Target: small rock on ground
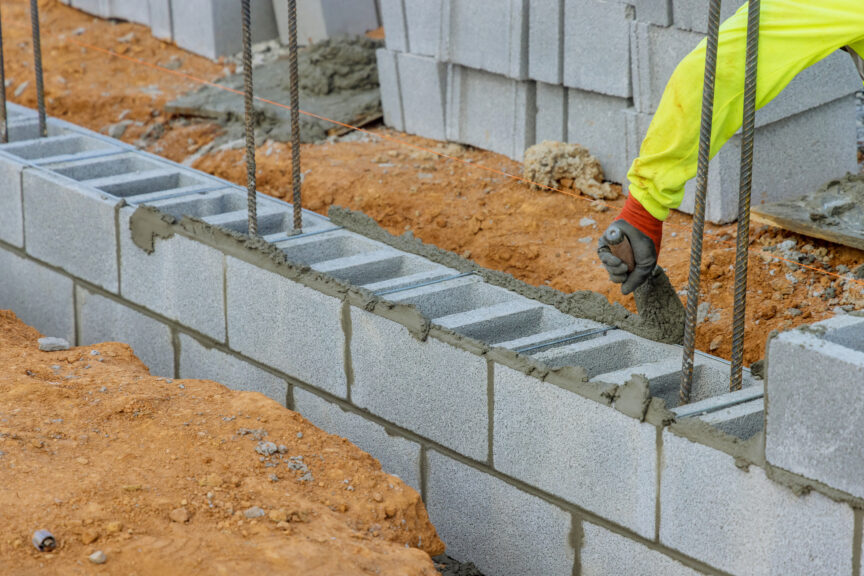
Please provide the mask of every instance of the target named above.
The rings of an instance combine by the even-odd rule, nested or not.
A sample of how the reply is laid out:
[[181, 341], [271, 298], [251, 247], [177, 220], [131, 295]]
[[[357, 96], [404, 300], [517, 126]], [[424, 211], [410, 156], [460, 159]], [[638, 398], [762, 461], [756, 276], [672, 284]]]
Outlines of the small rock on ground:
[[62, 338], [50, 337], [43, 337], [38, 340], [39, 348], [42, 351], [50, 352], [51, 351], [64, 351], [70, 349], [70, 343], [66, 340]]
[[94, 564], [103, 564], [107, 561], [107, 557], [105, 553], [100, 550], [95, 551], [97, 552], [92, 553], [89, 557], [89, 561]]
[[256, 506], [252, 506], [254, 507], [249, 508], [244, 511], [244, 516], [249, 519], [259, 518], [267, 514], [262, 508]]
[[185, 507], [183, 507], [172, 510], [169, 515], [170, 520], [177, 523], [185, 523], [189, 521], [189, 514]]

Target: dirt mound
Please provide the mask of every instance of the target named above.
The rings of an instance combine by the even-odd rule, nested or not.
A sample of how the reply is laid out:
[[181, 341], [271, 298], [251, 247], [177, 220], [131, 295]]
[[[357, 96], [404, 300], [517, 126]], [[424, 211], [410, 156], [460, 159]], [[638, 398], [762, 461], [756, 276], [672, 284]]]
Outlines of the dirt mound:
[[[10, 311], [0, 311], [0, 468], [3, 480], [0, 492], [0, 566], [15, 566], [15, 574], [86, 573], [91, 553], [104, 551], [111, 574], [408, 574], [433, 576], [436, 572], [430, 556], [444, 551], [417, 492], [383, 471], [378, 462], [346, 440], [321, 432], [298, 415], [257, 393], [234, 392], [215, 382], [153, 378], [125, 344], [109, 343], [57, 352], [39, 352], [37, 331], [21, 323]], [[29, 542], [34, 530], [50, 529], [60, 545], [53, 553], [38, 552]]]
[[620, 188], [603, 182], [604, 175], [600, 162], [585, 148], [578, 144], [552, 141], [545, 141], [529, 148], [525, 153], [523, 175], [533, 182], [555, 188], [575, 189], [595, 199], [615, 200], [620, 195]]

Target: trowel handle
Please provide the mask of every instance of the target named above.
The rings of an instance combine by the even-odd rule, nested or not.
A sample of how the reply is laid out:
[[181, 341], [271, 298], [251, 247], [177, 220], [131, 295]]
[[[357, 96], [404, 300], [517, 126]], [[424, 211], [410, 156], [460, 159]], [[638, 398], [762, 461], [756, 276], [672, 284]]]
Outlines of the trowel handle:
[[628, 272], [632, 272], [635, 268], [635, 260], [631, 245], [627, 237], [618, 228], [611, 228], [604, 233], [606, 241], [612, 254], [622, 260], [627, 266]]

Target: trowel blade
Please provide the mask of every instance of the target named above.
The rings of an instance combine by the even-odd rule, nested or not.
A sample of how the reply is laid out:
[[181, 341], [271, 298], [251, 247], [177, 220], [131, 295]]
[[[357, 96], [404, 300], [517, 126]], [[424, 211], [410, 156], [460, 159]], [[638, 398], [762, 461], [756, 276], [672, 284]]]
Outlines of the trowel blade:
[[671, 343], [681, 344], [683, 340], [686, 313], [685, 308], [665, 272], [660, 266], [656, 266], [650, 278], [641, 286], [635, 290], [634, 297], [642, 326], [658, 336], [655, 340]]

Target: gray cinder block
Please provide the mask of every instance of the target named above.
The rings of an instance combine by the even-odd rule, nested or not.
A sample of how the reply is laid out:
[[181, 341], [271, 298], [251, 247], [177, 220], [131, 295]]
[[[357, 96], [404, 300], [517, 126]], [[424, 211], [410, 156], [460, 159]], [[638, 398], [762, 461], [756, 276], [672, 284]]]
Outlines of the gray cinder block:
[[551, 85], [560, 85], [563, 80], [563, 68], [565, 57], [563, 52], [565, 33], [573, 33], [565, 27], [564, 10], [564, 0], [529, 0], [529, 47], [528, 76], [533, 79]]
[[45, 335], [63, 338], [70, 342], [75, 342], [75, 324], [73, 300], [73, 282], [69, 278], [27, 259], [22, 258], [0, 247], [0, 309], [10, 309], [24, 322], [32, 326]]
[[111, 292], [118, 292], [118, 269], [115, 212], [121, 201], [68, 179], [40, 170], [26, 170], [22, 174], [25, 236], [27, 252], [35, 258], [61, 268], [73, 275], [93, 283]]
[[576, 89], [570, 89], [568, 107], [568, 141], [578, 143], [587, 148], [601, 163], [606, 179], [615, 182], [625, 182], [629, 164], [627, 155], [625, 110], [629, 107], [629, 100]]
[[385, 33], [386, 48], [390, 51], [409, 52], [407, 30], [407, 26], [405, 18], [404, 0], [381, 0], [381, 18]]
[[174, 377], [174, 354], [171, 331], [168, 326], [119, 302], [91, 292], [79, 286], [76, 289], [76, 298], [79, 339], [78, 346], [84, 346], [109, 341], [122, 342], [131, 346], [135, 354], [150, 370], [150, 374], [166, 377]]
[[426, 505], [431, 519], [447, 547], [448, 554], [462, 561], [471, 561], [484, 573], [499, 576], [523, 576], [529, 574], [559, 575], [572, 573], [576, 554], [571, 542], [572, 518], [569, 513], [535, 496], [525, 493], [501, 480], [430, 450], [427, 454], [428, 471], [427, 476]]
[[24, 226], [23, 222], [21, 174], [27, 165], [22, 161], [0, 153], [0, 180], [3, 184], [0, 188], [0, 240], [7, 243], [20, 248], [24, 246]]
[[351, 391], [352, 401], [358, 406], [476, 460], [485, 460], [488, 454], [488, 424], [487, 367], [484, 359], [433, 338], [421, 342], [412, 336], [404, 326], [371, 313], [351, 307], [352, 330], [351, 350], [354, 379]]
[[173, 37], [173, 27], [171, 9], [171, 0], [149, 0], [149, 21], [152, 35], [159, 39], [170, 41]]
[[443, 44], [446, 40], [443, 36], [447, 31], [443, 25], [444, 11], [443, 4], [449, 0], [404, 0], [405, 12], [408, 34], [408, 41], [410, 53], [436, 57], [441, 59], [444, 54], [445, 48]]
[[493, 460], [497, 470], [564, 499], [649, 538], [654, 534], [657, 473], [656, 428], [633, 419], [607, 406], [496, 363], [494, 367], [494, 395]]
[[200, 242], [178, 235], [165, 239], [155, 238], [153, 254], [148, 254], [132, 241], [129, 221], [136, 208], [126, 207], [120, 210], [119, 218], [121, 292], [123, 297], [170, 319], [219, 341], [225, 342], [225, 326], [223, 266], [223, 253]]
[[630, 51], [630, 22], [635, 15], [631, 5], [603, 0], [565, 0], [565, 24], [563, 82], [567, 87], [596, 92], [627, 99], [631, 96]]
[[672, 576], [701, 576], [703, 572], [698, 572], [659, 552], [651, 549], [626, 537], [614, 533], [588, 522], [582, 522], [582, 547], [580, 553], [581, 570], [580, 574], [584, 576], [596, 576], [636, 574]]
[[660, 543], [726, 572], [744, 576], [792, 574], [824, 575], [849, 574], [851, 569], [854, 515], [850, 506], [814, 492], [797, 495], [792, 489], [768, 479], [763, 469], [755, 465], [739, 468], [733, 456], [674, 434], [667, 428], [663, 433], [663, 468], [661, 472]]
[[345, 411], [338, 406], [304, 390], [295, 387], [293, 393], [295, 410], [315, 425], [329, 433], [344, 437], [380, 461], [383, 470], [400, 478], [407, 484], [416, 490], [420, 491], [420, 446], [404, 438], [392, 435], [383, 427], [354, 413]]
[[401, 88], [399, 77], [396, 53], [389, 49], [381, 48], [376, 51], [379, 80], [384, 121], [386, 125], [400, 131], [405, 131], [405, 126], [402, 105]]
[[536, 101], [537, 109], [535, 142], [539, 143], [547, 140], [563, 142], [567, 141], [568, 90], [562, 86], [538, 82]]
[[448, 3], [446, 28], [449, 32], [448, 52], [450, 61], [457, 64], [506, 76], [520, 80], [527, 79], [528, 47], [527, 2], [520, 0], [443, 0]]
[[536, 101], [536, 84], [530, 81], [522, 82], [491, 73], [459, 66], [451, 66], [447, 90], [447, 138], [453, 140], [497, 152], [517, 160], [522, 160], [525, 150], [535, 143]]
[[744, 440], [751, 438], [764, 429], [764, 400], [760, 398], [755, 400], [727, 408], [722, 409], [702, 417], [701, 420], [728, 434]]
[[110, 0], [71, 0], [71, 6], [77, 9], [102, 18], [108, 18], [111, 16], [110, 11]]
[[202, 379], [216, 381], [234, 390], [258, 392], [285, 406], [287, 395], [287, 383], [282, 379], [245, 361], [216, 349], [206, 347], [192, 337], [182, 333], [179, 336], [180, 348], [179, 377], [187, 379]]
[[[650, 23], [660, 26], [668, 26], [672, 24], [673, 16], [673, 4], [672, 0], [625, 0], [625, 3], [635, 6], [635, 18], [637, 21]], [[707, 3], [706, 5], [706, 16], [707, 14]]]
[[[685, 29], [707, 34], [709, 5], [708, 0], [674, 0], [672, 6], [674, 25], [679, 28]], [[724, 0], [721, 5], [721, 23], [733, 15], [745, 2], [745, 0]]]
[[[241, 14], [241, 5], [235, 0], [173, 0], [171, 4], [174, 40], [182, 48], [214, 60], [222, 55], [234, 55], [242, 50]], [[259, 42], [277, 38], [278, 34], [272, 0], [252, 0], [251, 6], [252, 28], [252, 42]]]
[[430, 57], [399, 53], [397, 59], [399, 80], [405, 131], [426, 137], [441, 140], [445, 140], [445, 100], [447, 81], [447, 65]]
[[856, 318], [858, 322], [839, 329], [830, 329], [823, 335], [807, 330], [783, 333], [769, 342], [768, 371], [766, 378], [766, 458], [771, 464], [824, 483], [860, 498], [864, 496], [864, 468], [860, 448], [864, 442], [864, 417], [859, 409], [864, 390], [864, 318]]
[[[361, 35], [380, 26], [375, 0], [300, 0], [297, 5], [298, 44], [305, 45], [315, 43], [330, 38], [348, 35]], [[271, 0], [278, 28], [279, 37], [282, 44], [288, 45], [288, 0]]]
[[342, 325], [342, 303], [339, 299], [329, 296], [243, 261], [228, 256], [227, 261], [227, 312], [229, 345], [233, 349], [315, 387], [344, 398], [347, 394], [344, 354], [345, 342]]
[[107, 0], [108, 8], [108, 17], [123, 20], [140, 24], [149, 25], [150, 22], [149, 17], [150, 14], [149, 3], [154, 0], [140, 0], [136, 1], [122, 0]]

